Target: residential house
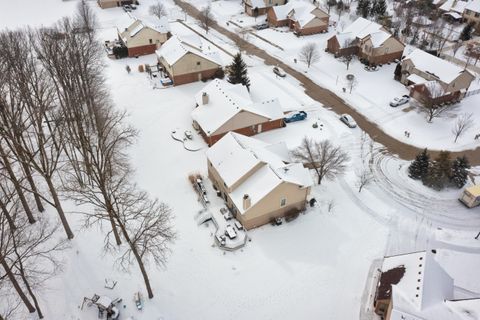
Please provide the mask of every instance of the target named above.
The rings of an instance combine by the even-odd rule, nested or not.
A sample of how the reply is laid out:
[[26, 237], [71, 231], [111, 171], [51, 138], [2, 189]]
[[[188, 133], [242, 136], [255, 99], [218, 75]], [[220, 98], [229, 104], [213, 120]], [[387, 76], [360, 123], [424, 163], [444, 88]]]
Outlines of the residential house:
[[154, 53], [161, 45], [167, 41], [170, 36], [170, 30], [168, 20], [165, 16], [160, 19], [154, 17], [150, 20], [140, 20], [130, 16], [124, 27], [117, 28], [119, 41], [128, 49], [128, 56], [131, 57]]
[[120, 7], [124, 5], [137, 4], [138, 4], [138, 1], [132, 0], [97, 0], [98, 5], [103, 9], [118, 7]]
[[443, 14], [443, 16], [452, 21], [461, 21], [466, 7], [469, 3], [467, 1], [457, 0], [447, 0], [439, 7], [439, 11]]
[[385, 257], [382, 265], [381, 272], [377, 286], [374, 301], [375, 312], [385, 320], [461, 320], [474, 319], [470, 315], [477, 315], [480, 310], [480, 298], [454, 300], [454, 292], [455, 280], [434, 257], [436, 251], [432, 249], [433, 253], [424, 251]]
[[477, 34], [478, 33], [480, 32], [479, 24], [480, 26], [480, 0], [473, 0], [467, 4], [463, 13], [463, 18], [468, 22], [466, 23], [471, 23], [473, 24]]
[[215, 79], [194, 96], [197, 106], [192, 112], [193, 126], [198, 129], [206, 142], [210, 146], [214, 144], [228, 132], [233, 131], [244, 135], [251, 136], [263, 132], [283, 127], [284, 125], [282, 108], [277, 98], [270, 99], [256, 102], [252, 101], [249, 93], [246, 87], [240, 84], [232, 84], [224, 80]]
[[300, 163], [295, 163], [291, 161], [285, 142], [271, 144], [233, 132], [229, 132], [207, 151], [208, 174], [215, 188], [221, 192], [227, 206], [246, 229], [258, 227], [267, 223], [275, 218], [299, 212], [305, 208], [310, 189], [313, 184], [310, 172]]
[[276, 27], [288, 26], [289, 28], [293, 30], [296, 35], [306, 35], [324, 32], [328, 32], [329, 15], [318, 7], [306, 2], [290, 2], [284, 5], [271, 7], [267, 9], [267, 17], [269, 25]]
[[327, 46], [327, 51], [337, 56], [341, 56], [355, 54], [361, 59], [366, 60], [369, 64], [373, 64], [377, 65], [387, 63], [401, 58], [405, 45], [393, 36], [383, 27], [376, 23], [360, 17], [356, 20], [342, 32], [339, 33], [328, 39]]
[[257, 17], [255, 16], [266, 14], [268, 8], [274, 6], [283, 5], [288, 1], [286, 0], [243, 0], [245, 11], [246, 14], [252, 16]]
[[193, 38], [184, 38], [180, 39], [176, 36], [168, 39], [156, 52], [158, 59], [158, 63], [166, 75], [172, 80], [174, 85], [189, 83], [205, 79], [213, 78], [222, 68], [217, 52], [209, 50], [209, 46], [203, 44], [199, 37]]
[[401, 61], [401, 73], [400, 82], [410, 87], [410, 96], [420, 101], [430, 101], [435, 104], [452, 101], [457, 101], [462, 99], [467, 91], [471, 83], [475, 78], [471, 72], [452, 63], [430, 54], [420, 49], [415, 49]]

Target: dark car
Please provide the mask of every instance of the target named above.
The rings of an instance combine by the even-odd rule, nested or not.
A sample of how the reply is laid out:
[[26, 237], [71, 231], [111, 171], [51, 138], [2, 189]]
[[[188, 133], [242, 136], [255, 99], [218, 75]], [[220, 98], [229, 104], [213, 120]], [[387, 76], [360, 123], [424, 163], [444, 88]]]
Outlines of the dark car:
[[289, 116], [284, 118], [284, 121], [287, 123], [299, 121], [301, 121], [307, 118], [307, 113], [304, 111], [300, 111], [295, 113], [289, 115]]
[[131, 6], [127, 4], [128, 5], [123, 5], [122, 7], [125, 12], [130, 12], [132, 11], [132, 7]]
[[269, 28], [268, 24], [264, 23], [260, 24], [253, 27], [257, 30], [261, 30]]

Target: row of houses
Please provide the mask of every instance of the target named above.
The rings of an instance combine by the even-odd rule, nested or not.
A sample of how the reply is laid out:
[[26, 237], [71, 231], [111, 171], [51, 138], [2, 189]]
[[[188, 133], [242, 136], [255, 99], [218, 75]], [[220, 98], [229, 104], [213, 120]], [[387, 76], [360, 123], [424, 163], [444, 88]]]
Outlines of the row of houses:
[[472, 0], [468, 1], [458, 0], [434, 0], [433, 2], [442, 14], [451, 18], [454, 20], [463, 20], [468, 23], [472, 23], [477, 32], [480, 32], [479, 23], [480, 25], [480, 0]]
[[[428, 319], [443, 320], [467, 320], [478, 319], [480, 312], [480, 298], [454, 299], [455, 280], [434, 257], [436, 250], [416, 252], [385, 257], [381, 268], [374, 299], [375, 312], [384, 320], [424, 320]], [[464, 268], [468, 270], [468, 266], [458, 265], [459, 269]]]

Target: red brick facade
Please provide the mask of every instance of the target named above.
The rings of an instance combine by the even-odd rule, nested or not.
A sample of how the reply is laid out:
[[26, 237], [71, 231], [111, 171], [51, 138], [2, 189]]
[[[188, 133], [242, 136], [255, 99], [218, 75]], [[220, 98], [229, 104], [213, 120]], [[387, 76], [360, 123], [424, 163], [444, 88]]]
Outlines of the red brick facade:
[[435, 98], [431, 98], [427, 88], [426, 88], [424, 84], [414, 85], [410, 86], [410, 96], [415, 99], [421, 102], [427, 101], [433, 105], [438, 105], [446, 102], [450, 102], [460, 100], [462, 96], [460, 91], [458, 91], [446, 94], [440, 97]]
[[[277, 119], [279, 120], [270, 121], [259, 124], [257, 124], [247, 127], [236, 129], [231, 131], [247, 136], [252, 136], [260, 132], [257, 131], [259, 125], [261, 125], [261, 132], [264, 132], [283, 127], [284, 123], [283, 119]], [[207, 144], [211, 146], [223, 137], [227, 132], [220, 134], [212, 136], [207, 136], [204, 131], [200, 127], [201, 134]]]
[[156, 48], [157, 50], [156, 44], [150, 44], [148, 45], [140, 46], [136, 47], [128, 48], [128, 56], [130, 57], [134, 57], [148, 54], [152, 54], [155, 53]]
[[371, 64], [379, 65], [388, 63], [393, 61], [397, 59], [400, 60], [402, 56], [403, 52], [404, 51], [398, 51], [400, 52], [395, 52], [387, 54], [385, 54], [377, 56], [371, 56], [363, 54], [359, 54], [359, 58], [363, 58], [369, 61], [370, 65]]
[[170, 79], [172, 79], [174, 84], [174, 85], [178, 85], [195, 82], [204, 79], [209, 79], [213, 78], [218, 70], [218, 68], [206, 70], [199, 72], [195, 72], [181, 75], [173, 76], [173, 78], [170, 74]]
[[304, 28], [302, 29], [298, 23], [290, 19], [278, 20], [274, 10], [271, 6], [267, 11], [267, 18], [269, 26], [278, 27], [282, 27], [287, 26], [291, 29], [293, 29], [296, 35], [309, 35], [323, 32], [328, 31], [328, 24], [329, 18], [322, 19], [323, 23], [324, 21], [326, 25], [308, 28]]

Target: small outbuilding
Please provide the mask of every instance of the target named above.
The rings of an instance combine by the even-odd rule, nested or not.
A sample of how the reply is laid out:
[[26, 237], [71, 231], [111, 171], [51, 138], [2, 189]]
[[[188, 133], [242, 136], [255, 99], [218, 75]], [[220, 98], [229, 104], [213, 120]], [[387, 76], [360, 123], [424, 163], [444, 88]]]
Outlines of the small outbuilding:
[[464, 190], [459, 200], [467, 206], [467, 207], [472, 208], [477, 206], [480, 205], [480, 185], [476, 185], [469, 187], [464, 189]]

